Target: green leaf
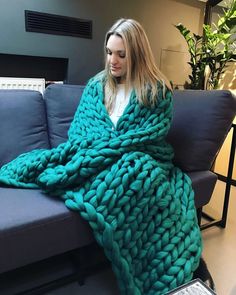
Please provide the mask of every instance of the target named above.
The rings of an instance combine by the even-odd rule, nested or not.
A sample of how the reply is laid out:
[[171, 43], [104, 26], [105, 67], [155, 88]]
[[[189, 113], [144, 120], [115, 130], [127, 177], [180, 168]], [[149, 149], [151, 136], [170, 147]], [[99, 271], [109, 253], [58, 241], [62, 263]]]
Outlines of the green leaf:
[[204, 82], [204, 71], [207, 64], [211, 68], [211, 74], [208, 83], [212, 89], [218, 85], [219, 77], [230, 62], [236, 62], [236, 0], [233, 0], [228, 10], [225, 10], [223, 16], [219, 17], [218, 26], [212, 27], [208, 25], [203, 25], [203, 36], [193, 33], [182, 24], [181, 23], [175, 26], [184, 38], [187, 44], [190, 55], [190, 59], [187, 63], [191, 68], [192, 72], [189, 76], [190, 82], [189, 87], [193, 89], [202, 89]]

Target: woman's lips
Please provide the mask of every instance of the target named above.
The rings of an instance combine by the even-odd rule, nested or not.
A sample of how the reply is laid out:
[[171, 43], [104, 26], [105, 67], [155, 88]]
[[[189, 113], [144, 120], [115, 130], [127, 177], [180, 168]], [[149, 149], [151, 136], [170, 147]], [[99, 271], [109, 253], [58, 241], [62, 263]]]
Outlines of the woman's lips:
[[115, 67], [111, 67], [111, 71], [119, 71], [120, 69], [121, 68]]

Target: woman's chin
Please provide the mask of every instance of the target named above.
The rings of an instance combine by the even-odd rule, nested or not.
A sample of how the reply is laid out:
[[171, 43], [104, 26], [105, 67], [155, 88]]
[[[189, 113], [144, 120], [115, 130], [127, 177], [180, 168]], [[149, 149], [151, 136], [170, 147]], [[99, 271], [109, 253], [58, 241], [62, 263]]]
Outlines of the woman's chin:
[[115, 78], [119, 78], [121, 76], [120, 73], [113, 71], [111, 71], [111, 75]]

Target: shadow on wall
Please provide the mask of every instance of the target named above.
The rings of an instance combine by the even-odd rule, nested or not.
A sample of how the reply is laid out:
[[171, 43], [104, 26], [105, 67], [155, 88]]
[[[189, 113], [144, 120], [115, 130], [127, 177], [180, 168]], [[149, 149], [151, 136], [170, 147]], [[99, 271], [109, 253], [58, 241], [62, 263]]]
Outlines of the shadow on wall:
[[181, 45], [180, 45], [172, 47], [170, 46], [165, 49], [163, 48], [161, 49], [160, 62], [160, 69], [167, 78], [173, 83], [174, 87], [174, 88], [183, 89], [185, 83], [188, 78], [189, 73], [190, 75], [190, 68], [188, 64], [189, 58], [189, 53], [187, 52], [180, 51]]
[[229, 89], [236, 90], [236, 63], [231, 63], [224, 74], [220, 82], [220, 89]]
[[170, 1], [181, 3], [189, 6], [190, 4], [192, 7], [196, 7], [198, 8], [206, 5], [205, 4], [205, 3], [200, 1], [196, 1], [182, 0], [172, 0]]
[[198, 30], [200, 31], [197, 33], [201, 35], [203, 30], [204, 16], [206, 4], [207, 0], [204, 2], [199, 0], [199, 1], [182, 0], [172, 0], [170, 1], [181, 3], [188, 6], [191, 5], [191, 7], [199, 8], [201, 11], [199, 17], [199, 23]]
[[236, 286], [234, 286], [229, 295], [235, 295], [236, 293]]

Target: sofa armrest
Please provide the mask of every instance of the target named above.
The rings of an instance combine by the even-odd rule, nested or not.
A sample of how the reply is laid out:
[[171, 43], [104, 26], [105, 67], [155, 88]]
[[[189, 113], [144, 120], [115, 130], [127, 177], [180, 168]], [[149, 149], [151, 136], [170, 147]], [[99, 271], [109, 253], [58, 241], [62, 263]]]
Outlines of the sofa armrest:
[[14, 89], [10, 90], [6, 90], [0, 89], [0, 116], [1, 120], [0, 129], [0, 167], [4, 164], [10, 161], [20, 154], [36, 149], [42, 148], [49, 148], [47, 129], [46, 112], [43, 98], [40, 92], [29, 90], [18, 90]]
[[236, 98], [230, 91], [222, 90], [213, 90], [209, 91], [201, 90], [175, 90], [173, 98], [173, 104], [174, 108], [172, 125], [168, 135], [168, 140], [174, 148], [175, 152], [175, 156], [174, 160], [176, 165], [177, 165], [185, 171], [202, 171], [210, 169], [225, 139], [230, 128], [236, 113]]

